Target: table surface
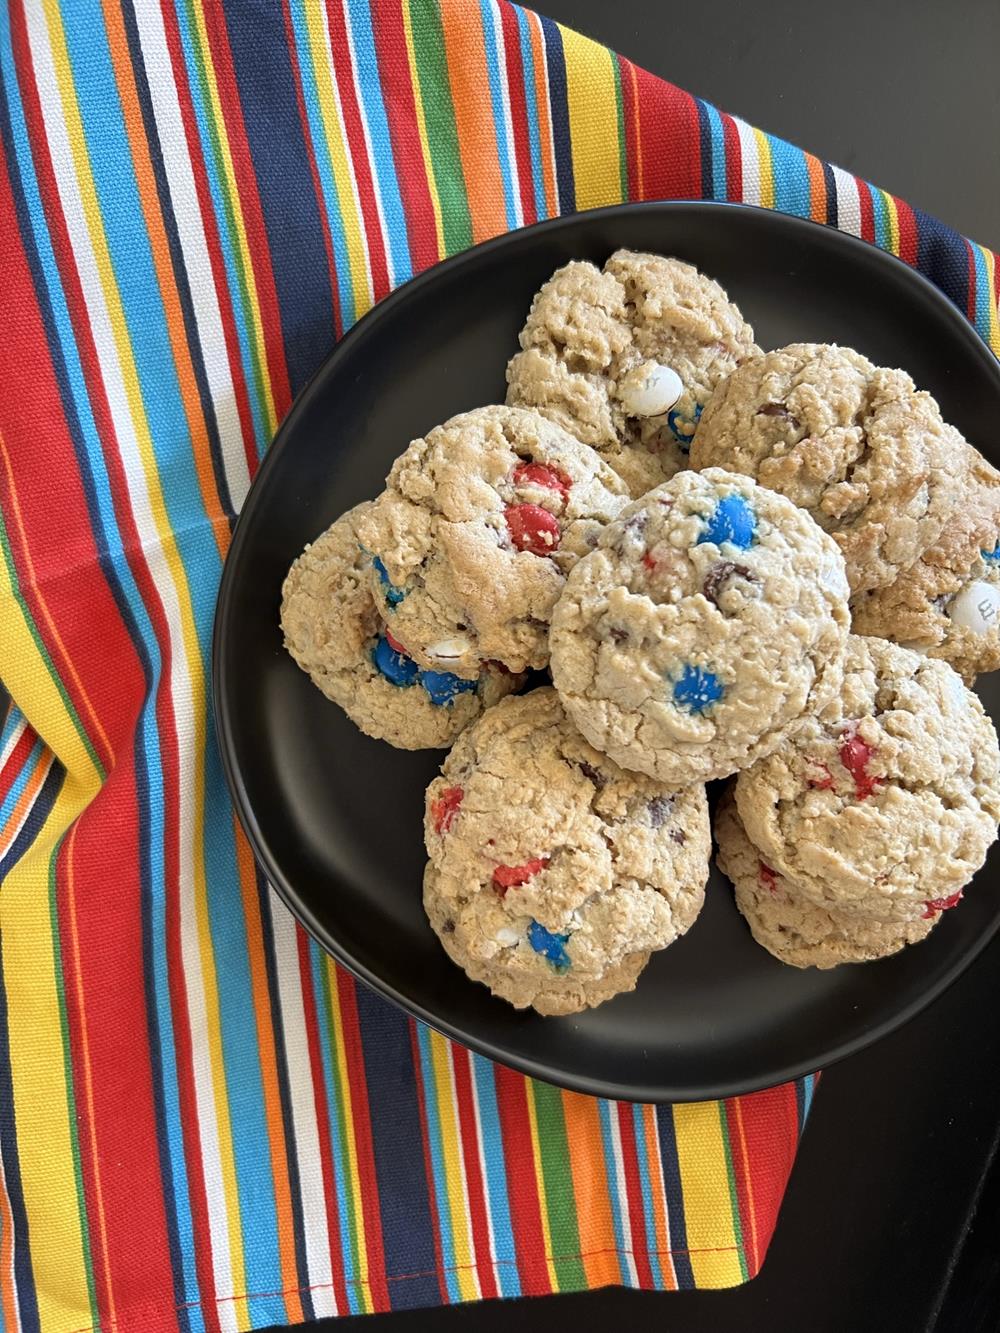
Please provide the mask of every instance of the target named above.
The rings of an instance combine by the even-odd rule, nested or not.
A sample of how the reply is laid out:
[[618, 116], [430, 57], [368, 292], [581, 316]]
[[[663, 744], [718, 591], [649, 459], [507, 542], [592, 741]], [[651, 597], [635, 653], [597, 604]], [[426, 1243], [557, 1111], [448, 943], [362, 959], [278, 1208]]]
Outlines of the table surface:
[[[513, 1320], [523, 1333], [613, 1325], [680, 1333], [994, 1333], [1000, 1326], [1000, 1264], [994, 1243], [1000, 1231], [1000, 1170], [991, 1171], [1000, 1128], [1000, 938], [949, 993], [908, 1028], [826, 1073], [807, 1128], [767, 1262], [756, 1282], [730, 1292], [666, 1294], [618, 1290], [329, 1321], [329, 1333], [477, 1333], [505, 1330]], [[995, 0], [774, 0], [752, 5], [749, 0], [539, 0], [543, 10], [717, 105], [865, 176], [989, 245], [1000, 246], [1000, 83], [995, 74], [1000, 42], [1000, 7]]]

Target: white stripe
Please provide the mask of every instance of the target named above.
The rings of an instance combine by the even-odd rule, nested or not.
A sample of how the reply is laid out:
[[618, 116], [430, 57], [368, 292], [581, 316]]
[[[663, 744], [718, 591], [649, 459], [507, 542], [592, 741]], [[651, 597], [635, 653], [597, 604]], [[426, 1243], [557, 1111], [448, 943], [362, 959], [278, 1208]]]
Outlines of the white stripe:
[[757, 141], [752, 127], [738, 118], [734, 118], [741, 149], [742, 171], [742, 199], [746, 204], [759, 205], [761, 201], [761, 190], [759, 152]]
[[[381, 231], [390, 290], [394, 288], [397, 281], [394, 268], [391, 242], [384, 214], [381, 185], [381, 174], [375, 160], [368, 121], [358, 73], [358, 63], [354, 43], [349, 0], [342, 0], [342, 12], [347, 36], [355, 95], [361, 121], [373, 187], [378, 218]], [[394, 169], [392, 159], [390, 155], [390, 169]]]
[[282, 1021], [303, 1218], [308, 1278], [316, 1319], [337, 1315], [331, 1265], [331, 1243], [328, 1228], [320, 1146], [299, 963], [295, 922], [285, 905], [269, 889], [278, 987]]
[[837, 209], [838, 229], [857, 237], [861, 237], [861, 215], [858, 185], [855, 176], [834, 165], [832, 169], [835, 182]]
[[616, 1103], [607, 1103], [610, 1128], [613, 1158], [615, 1169], [615, 1188], [624, 1241], [624, 1258], [628, 1267], [631, 1286], [639, 1287], [639, 1280], [634, 1255], [634, 1240], [632, 1236], [617, 1109]]
[[[461, 1194], [469, 1244], [470, 1259], [472, 1266], [467, 1271], [474, 1281], [476, 1298], [482, 1298], [481, 1284], [478, 1270], [474, 1231], [472, 1221], [464, 1149], [464, 1137], [458, 1102], [454, 1063], [456, 1056], [456, 1048], [452, 1042], [446, 1042], [448, 1057], [449, 1091], [457, 1139], [457, 1154], [459, 1171], [461, 1176]], [[463, 1057], [467, 1056], [467, 1052], [462, 1048]], [[444, 1040], [432, 1036], [432, 1040]]]
[[30, 816], [52, 764], [52, 757], [42, 760], [44, 772], [35, 796], [27, 805], [16, 825], [8, 823], [0, 831], [0, 856], [4, 855], [13, 845], [17, 837]]
[[24, 733], [26, 728], [26, 722], [23, 720], [15, 725], [2, 752], [0, 752], [0, 770], [1, 772], [9, 761], [10, 757]]
[[516, 158], [510, 101], [510, 90], [507, 73], [506, 49], [500, 8], [496, 0], [490, 0], [493, 22], [498, 69], [498, 74], [506, 137], [506, 150], [505, 155], [513, 199], [515, 226], [522, 226], [524, 221], [521, 203], [520, 182]]
[[160, 6], [149, 0], [138, 0], [134, 7], [145, 64], [150, 73], [148, 83], [167, 180], [190, 289], [204, 365], [219, 432], [226, 481], [235, 509], [240, 509], [250, 481], [222, 321], [196, 187], [174, 79], [169, 76], [170, 59]]
[[[163, 552], [152, 509], [111, 322], [86, 221], [41, 5], [26, 6], [34, 67], [52, 161], [127, 480], [131, 508], [168, 623], [170, 642], [170, 681], [173, 694], [182, 771], [192, 773], [199, 762], [196, 718], [204, 715], [204, 687], [198, 662], [191, 664], [199, 675], [196, 712], [193, 683], [187, 673], [178, 593]], [[179, 788], [180, 855], [179, 884], [182, 960], [191, 1028], [195, 1088], [208, 1207], [214, 1281], [218, 1300], [218, 1317], [225, 1333], [236, 1333], [237, 1326], [228, 1227], [215, 1100], [207, 1033], [208, 1025], [194, 902], [194, 782], [183, 782]]]

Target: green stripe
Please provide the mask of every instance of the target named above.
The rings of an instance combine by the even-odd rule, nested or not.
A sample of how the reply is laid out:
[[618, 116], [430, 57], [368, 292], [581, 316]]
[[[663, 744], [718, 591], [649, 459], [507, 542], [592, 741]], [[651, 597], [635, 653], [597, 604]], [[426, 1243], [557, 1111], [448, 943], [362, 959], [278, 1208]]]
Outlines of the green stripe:
[[742, 1280], [747, 1281], [749, 1277], [741, 1221], [739, 1203], [732, 1158], [730, 1130], [725, 1100], [717, 1102], [724, 1146], [730, 1197], [731, 1211]]
[[550, 1241], [558, 1288], [563, 1291], [584, 1289], [587, 1285], [586, 1274], [579, 1256], [581, 1248], [561, 1092], [547, 1083], [531, 1082], [537, 1125]]
[[64, 833], [55, 844], [49, 860], [49, 909], [64, 1064], [64, 1076], [69, 1117], [69, 1134], [72, 1150], [81, 1238], [93, 1330], [100, 1328], [83, 1179], [77, 1129], [79, 1124], [74, 1091], [70, 1038], [66, 1006], [58, 914], [57, 862], [64, 840]]
[[619, 152], [620, 200], [625, 202], [628, 198], [628, 177], [626, 153], [626, 139], [623, 102], [623, 93], [621, 83], [621, 69], [619, 61], [615, 55], [610, 55], [613, 69]]
[[408, 0], [418, 79], [434, 176], [440, 202], [446, 254], [451, 254], [472, 245], [473, 239], [466, 184], [460, 157], [457, 129], [445, 54], [443, 30], [437, 0]]
[[17, 572], [2, 515], [0, 513], [0, 550], [3, 556], [13, 594], [33, 641], [64, 704], [66, 711], [102, 782], [107, 774], [59, 674], [55, 668], [21, 591]]

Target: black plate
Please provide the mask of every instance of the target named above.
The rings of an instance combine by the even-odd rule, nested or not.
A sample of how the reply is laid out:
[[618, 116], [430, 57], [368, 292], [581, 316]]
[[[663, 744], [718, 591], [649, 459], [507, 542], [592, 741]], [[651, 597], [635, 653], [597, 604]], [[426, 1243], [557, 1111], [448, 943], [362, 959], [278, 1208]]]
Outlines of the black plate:
[[[405, 753], [365, 737], [317, 691], [282, 649], [277, 615], [283, 575], [302, 547], [349, 506], [376, 494], [391, 463], [411, 439], [458, 411], [503, 399], [505, 366], [535, 289], [560, 265], [575, 257], [601, 262], [618, 246], [678, 255], [720, 280], [750, 319], [764, 348], [801, 340], [847, 343], [881, 364], [904, 367], [937, 397], [946, 416], [990, 455], [1000, 415], [1000, 366], [959, 311], [929, 283], [889, 255], [831, 229], [762, 209], [679, 202], [623, 206], [554, 220], [488, 242], [439, 265], [382, 301], [337, 347], [292, 407], [245, 502], [223, 575], [213, 645], [215, 706], [226, 771], [242, 822], [272, 883], [309, 932], [355, 974], [439, 1030], [511, 1067], [588, 1093], [641, 1101], [688, 1100], [737, 1094], [813, 1070], [854, 1052], [918, 1013], [968, 965], [1000, 924], [990, 862], [959, 910], [951, 911], [927, 941], [885, 961], [821, 973], [782, 966], [755, 944], [732, 902], [728, 882], [714, 869], [704, 912], [688, 936], [653, 958], [635, 991], [582, 1016], [556, 1019], [515, 1012], [448, 962], [425, 920], [421, 905], [423, 793], [443, 757], [437, 752]], [[986, 677], [985, 700], [996, 718], [997, 687]]]

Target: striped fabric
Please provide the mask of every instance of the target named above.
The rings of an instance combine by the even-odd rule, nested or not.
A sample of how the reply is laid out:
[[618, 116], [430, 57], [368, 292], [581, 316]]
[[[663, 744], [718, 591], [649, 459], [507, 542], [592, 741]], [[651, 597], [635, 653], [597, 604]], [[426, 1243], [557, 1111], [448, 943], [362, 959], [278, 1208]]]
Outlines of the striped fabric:
[[356, 984], [306, 939], [260, 878], [226, 797], [206, 699], [213, 602], [233, 523], [262, 453], [293, 398], [337, 337], [393, 286], [459, 248], [544, 216], [638, 197], [742, 199], [829, 222], [901, 254], [939, 284], [999, 351], [996, 258], [902, 202], [708, 106], [555, 23], [495, 0], [11, 0], [0, 8], [0, 274], [0, 674], [14, 702], [0, 709], [0, 1310], [7, 1330], [240, 1330], [328, 1315], [619, 1283], [657, 1288], [724, 1287], [753, 1276], [763, 1259], [814, 1087], [811, 1079], [729, 1102], [657, 1108], [594, 1101], [527, 1080], [450, 1044]]

